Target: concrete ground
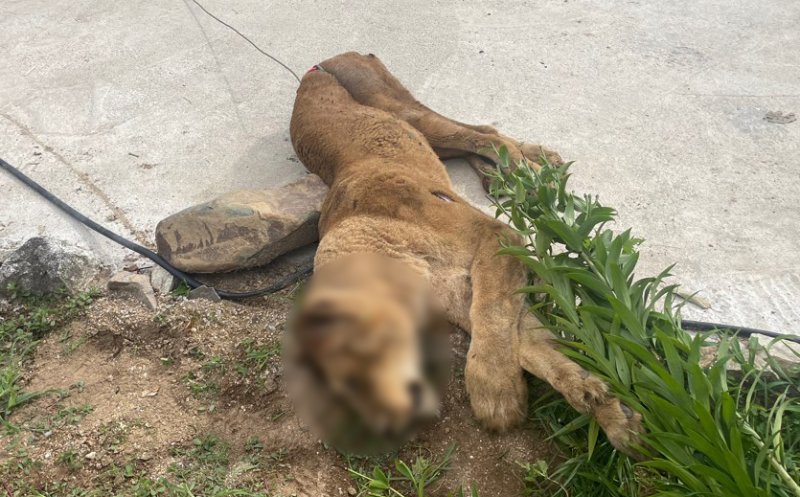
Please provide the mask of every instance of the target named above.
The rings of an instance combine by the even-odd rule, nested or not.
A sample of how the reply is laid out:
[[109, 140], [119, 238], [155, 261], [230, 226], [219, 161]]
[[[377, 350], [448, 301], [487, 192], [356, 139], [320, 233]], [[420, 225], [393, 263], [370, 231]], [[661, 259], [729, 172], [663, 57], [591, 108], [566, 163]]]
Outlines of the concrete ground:
[[[620, 209], [620, 228], [632, 227], [644, 239], [640, 276], [676, 262], [676, 278], [711, 301], [712, 310], [686, 309], [691, 317], [800, 333], [800, 286], [800, 121], [782, 124], [764, 120], [768, 112], [800, 113], [800, 3], [794, 0], [684, 1], [502, 1], [498, 0], [361, 2], [203, 0], [206, 6], [298, 72], [340, 51], [376, 52], [422, 102], [461, 121], [495, 124], [509, 135], [546, 144], [575, 162], [573, 187]], [[296, 83], [288, 73], [184, 0], [2, 0], [0, 4], [0, 154], [80, 210], [129, 237], [150, 243], [156, 222], [175, 211], [233, 189], [280, 185], [304, 173], [289, 144], [288, 125]], [[31, 236], [43, 233], [94, 252], [105, 264], [120, 265], [125, 252], [64, 216], [5, 174], [0, 172], [0, 256]], [[485, 204], [477, 180], [463, 164], [450, 164], [457, 186], [476, 201]]]

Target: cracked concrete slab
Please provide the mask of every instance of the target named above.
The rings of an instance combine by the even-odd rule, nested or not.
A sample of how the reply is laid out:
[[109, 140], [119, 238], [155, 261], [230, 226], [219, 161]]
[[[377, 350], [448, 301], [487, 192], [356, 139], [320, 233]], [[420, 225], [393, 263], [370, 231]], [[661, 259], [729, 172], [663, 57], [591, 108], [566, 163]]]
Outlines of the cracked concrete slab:
[[[298, 72], [340, 51], [376, 52], [420, 100], [445, 114], [466, 122], [494, 124], [512, 136], [544, 143], [575, 162], [573, 186], [619, 208], [619, 229], [631, 227], [647, 241], [642, 250], [641, 274], [652, 273], [674, 262], [677, 279], [712, 302], [709, 311], [686, 307], [691, 317], [800, 333], [800, 262], [800, 211], [795, 200], [800, 189], [800, 122], [767, 121], [766, 115], [800, 114], [800, 4], [792, 0], [634, 2], [594, 1], [537, 2], [482, 0], [455, 2], [264, 2], [257, 0], [205, 0], [206, 6]], [[108, 0], [3, 0], [0, 7], [0, 154], [80, 210], [124, 235], [151, 243], [156, 222], [168, 215], [233, 189], [278, 186], [304, 174], [288, 141], [288, 123], [296, 84], [291, 76], [185, 0], [139, 0], [119, 3]], [[3, 173], [0, 177], [0, 257], [33, 235], [45, 234], [95, 253], [100, 259], [118, 267], [126, 253], [62, 215]], [[486, 204], [477, 180], [463, 163], [449, 165], [458, 188], [477, 203]]]

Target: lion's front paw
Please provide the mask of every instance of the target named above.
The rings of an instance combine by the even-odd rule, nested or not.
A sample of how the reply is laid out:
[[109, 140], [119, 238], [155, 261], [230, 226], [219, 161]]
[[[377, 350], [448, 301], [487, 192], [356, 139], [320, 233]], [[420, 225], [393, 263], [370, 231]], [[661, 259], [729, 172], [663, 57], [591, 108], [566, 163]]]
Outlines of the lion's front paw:
[[563, 373], [565, 377], [568, 375], [572, 377], [570, 384], [574, 387], [564, 393], [569, 403], [580, 412], [592, 414], [596, 419], [614, 447], [623, 452], [633, 457], [642, 457], [631, 447], [641, 443], [639, 437], [643, 430], [641, 415], [623, 404], [609, 393], [607, 384], [599, 378], [590, 374], [586, 370], [579, 369], [576, 374]]
[[612, 445], [619, 450], [628, 455], [637, 459], [643, 456], [632, 447], [641, 444], [640, 436], [644, 431], [640, 414], [622, 403], [617, 398], [609, 398], [607, 402], [595, 408], [594, 415], [600, 425], [603, 429]]
[[543, 165], [545, 161], [554, 166], [562, 165], [564, 163], [560, 155], [556, 152], [539, 145], [527, 143], [519, 143], [519, 149], [523, 156], [530, 162]]
[[608, 395], [608, 387], [606, 383], [599, 378], [588, 373], [588, 372], [570, 364], [571, 367], [560, 373], [562, 377], [572, 379], [569, 381], [570, 389], [562, 392], [573, 407], [580, 412], [585, 413], [591, 413], [600, 405], [606, 402]]
[[503, 431], [522, 422], [526, 418], [527, 408], [527, 388], [520, 370], [516, 372], [508, 372], [492, 371], [487, 368], [468, 365], [465, 373], [467, 390], [474, 415], [486, 427], [494, 430]]

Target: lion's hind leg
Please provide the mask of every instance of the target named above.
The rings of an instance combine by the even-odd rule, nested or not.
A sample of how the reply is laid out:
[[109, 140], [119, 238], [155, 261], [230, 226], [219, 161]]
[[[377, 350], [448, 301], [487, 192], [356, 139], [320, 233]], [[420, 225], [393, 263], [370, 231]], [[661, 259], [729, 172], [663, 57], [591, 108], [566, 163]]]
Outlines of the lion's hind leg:
[[[465, 157], [477, 160], [479, 155], [495, 164], [499, 162], [498, 150], [504, 147], [508, 150], [511, 167], [523, 162], [538, 170], [543, 157], [552, 164], [561, 164], [562, 160], [557, 153], [540, 145], [522, 142], [501, 134], [493, 126], [466, 124], [439, 114], [416, 100], [413, 96], [376, 56], [349, 52], [336, 56], [321, 63], [322, 68], [336, 77], [341, 85], [361, 104], [383, 110], [408, 123], [424, 135], [429, 144], [441, 158]], [[482, 176], [482, 167], [477, 167], [478, 162], [470, 160], [470, 165]]]

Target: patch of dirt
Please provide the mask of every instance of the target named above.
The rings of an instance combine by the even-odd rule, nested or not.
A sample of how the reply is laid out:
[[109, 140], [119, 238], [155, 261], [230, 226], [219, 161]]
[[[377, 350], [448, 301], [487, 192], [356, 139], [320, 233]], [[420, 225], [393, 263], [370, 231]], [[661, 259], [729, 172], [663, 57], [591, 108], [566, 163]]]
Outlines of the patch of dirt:
[[[241, 486], [275, 495], [320, 496], [352, 495], [357, 486], [347, 471], [347, 458], [322, 444], [293, 414], [283, 386], [279, 352], [280, 336], [292, 304], [291, 295], [284, 293], [239, 303], [161, 297], [157, 314], [122, 296], [100, 296], [83, 317], [54, 332], [39, 345], [33, 361], [25, 367], [25, 391], [53, 391], [14, 412], [10, 422], [20, 429], [0, 436], [0, 481], [23, 481], [37, 489], [65, 483], [73, 488], [94, 489], [126, 495], [139, 479], [172, 478], [185, 463], [184, 455], [193, 447], [218, 444], [226, 448], [224, 484]], [[428, 489], [430, 496], [444, 496], [461, 486], [474, 485], [483, 497], [523, 495], [522, 472], [516, 462], [552, 461], [557, 451], [532, 424], [504, 434], [493, 434], [479, 427], [471, 415], [462, 379], [467, 338], [458, 331], [452, 335], [456, 358], [440, 421], [427, 428], [397, 454], [410, 464], [419, 453], [428, 457], [441, 456], [452, 443], [457, 446], [448, 471]]]

